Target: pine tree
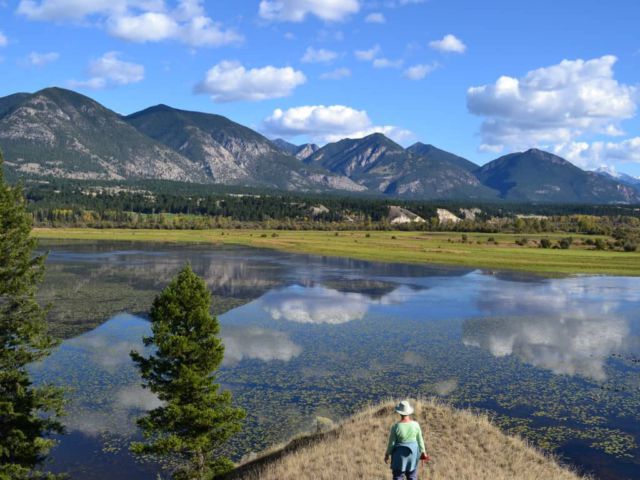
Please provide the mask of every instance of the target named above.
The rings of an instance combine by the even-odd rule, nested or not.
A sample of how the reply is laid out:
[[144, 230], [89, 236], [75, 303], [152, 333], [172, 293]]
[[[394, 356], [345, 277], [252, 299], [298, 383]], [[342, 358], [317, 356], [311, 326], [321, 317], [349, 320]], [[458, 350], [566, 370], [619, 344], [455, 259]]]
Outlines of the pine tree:
[[46, 312], [37, 302], [35, 296], [44, 273], [45, 256], [34, 256], [36, 241], [30, 237], [31, 217], [27, 212], [21, 187], [10, 187], [4, 180], [2, 156], [0, 154], [0, 479], [53, 478], [36, 470], [54, 443], [49, 434], [62, 433], [63, 429], [57, 418], [62, 414], [62, 390], [50, 386], [36, 387], [30, 381], [27, 365], [48, 356], [56, 342], [47, 334]]
[[155, 352], [147, 358], [135, 351], [130, 354], [142, 373], [144, 387], [155, 393], [164, 404], [137, 421], [147, 441], [132, 444], [133, 453], [152, 455], [177, 466], [171, 470], [175, 479], [203, 480], [209, 479], [232, 468], [232, 462], [218, 453], [226, 440], [239, 431], [245, 415], [244, 410], [232, 406], [230, 391], [221, 391], [214, 374], [223, 360], [224, 347], [219, 337], [220, 327], [217, 319], [210, 314], [210, 295], [203, 280], [187, 265], [155, 300], [151, 309], [152, 336], [144, 338], [145, 346], [155, 346]]

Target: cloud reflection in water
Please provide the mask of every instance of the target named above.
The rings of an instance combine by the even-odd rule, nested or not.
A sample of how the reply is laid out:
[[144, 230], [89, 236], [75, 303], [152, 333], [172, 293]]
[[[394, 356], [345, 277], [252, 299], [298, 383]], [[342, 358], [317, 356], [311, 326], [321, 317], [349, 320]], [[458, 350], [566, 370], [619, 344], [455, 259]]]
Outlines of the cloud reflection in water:
[[372, 305], [386, 305], [402, 303], [415, 295], [415, 291], [405, 286], [399, 287], [377, 299], [368, 296], [360, 293], [344, 292], [322, 286], [304, 287], [297, 285], [269, 292], [260, 299], [263, 309], [268, 312], [274, 320], [285, 320], [299, 323], [320, 324], [340, 324], [363, 319]]
[[468, 346], [476, 346], [487, 350], [496, 357], [514, 355], [524, 362], [549, 370], [557, 374], [579, 375], [597, 381], [606, 381], [605, 363], [610, 355], [627, 351], [630, 345], [630, 326], [621, 307], [623, 301], [634, 301], [640, 299], [640, 293], [629, 290], [600, 277], [577, 277], [570, 279], [556, 280], [534, 283], [524, 293], [520, 284], [504, 283], [488, 285], [478, 293], [478, 306], [480, 310], [498, 316], [484, 319], [472, 319], [465, 322], [463, 329], [463, 343]]

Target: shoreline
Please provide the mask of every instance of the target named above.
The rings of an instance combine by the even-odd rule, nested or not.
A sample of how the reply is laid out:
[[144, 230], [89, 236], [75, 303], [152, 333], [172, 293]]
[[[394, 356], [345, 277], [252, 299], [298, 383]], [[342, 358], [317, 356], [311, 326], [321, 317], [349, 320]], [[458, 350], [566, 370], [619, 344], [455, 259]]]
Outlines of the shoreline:
[[[501, 234], [441, 232], [393, 231], [326, 231], [308, 230], [304, 231], [286, 230], [160, 230], [61, 228], [33, 228], [32, 236], [45, 240], [121, 241], [155, 242], [178, 244], [217, 244], [238, 245], [305, 254], [350, 258], [359, 260], [411, 264], [428, 264], [496, 270], [516, 271], [548, 276], [588, 274], [595, 275], [640, 276], [640, 252], [626, 252], [600, 251], [578, 247], [565, 250], [559, 249], [544, 249], [533, 246], [517, 246], [514, 241], [527, 237], [532, 241], [542, 238], [559, 239], [568, 234]], [[574, 238], [588, 238], [585, 234]], [[468, 239], [463, 242], [463, 235]]]

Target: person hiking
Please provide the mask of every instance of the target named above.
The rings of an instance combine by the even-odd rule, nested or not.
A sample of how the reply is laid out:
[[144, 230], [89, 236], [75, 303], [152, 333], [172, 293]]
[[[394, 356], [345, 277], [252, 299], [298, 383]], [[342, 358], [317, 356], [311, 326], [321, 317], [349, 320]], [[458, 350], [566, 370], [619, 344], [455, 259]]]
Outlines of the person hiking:
[[417, 480], [418, 466], [418, 459], [422, 460], [429, 461], [426, 451], [421, 429], [419, 423], [410, 419], [414, 411], [408, 401], [402, 401], [395, 407], [395, 412], [401, 416], [401, 420], [393, 425], [390, 431], [387, 448], [384, 459], [385, 463], [390, 463], [393, 476], [393, 480], [404, 480], [406, 475], [406, 480]]

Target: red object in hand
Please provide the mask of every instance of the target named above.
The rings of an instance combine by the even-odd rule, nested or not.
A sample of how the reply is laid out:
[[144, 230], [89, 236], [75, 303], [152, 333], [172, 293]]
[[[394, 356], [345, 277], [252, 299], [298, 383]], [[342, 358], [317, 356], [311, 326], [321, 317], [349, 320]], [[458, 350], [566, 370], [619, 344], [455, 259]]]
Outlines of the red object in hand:
[[425, 453], [422, 453], [420, 457], [420, 460], [424, 461], [428, 463], [430, 461], [430, 457]]

